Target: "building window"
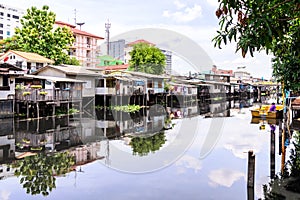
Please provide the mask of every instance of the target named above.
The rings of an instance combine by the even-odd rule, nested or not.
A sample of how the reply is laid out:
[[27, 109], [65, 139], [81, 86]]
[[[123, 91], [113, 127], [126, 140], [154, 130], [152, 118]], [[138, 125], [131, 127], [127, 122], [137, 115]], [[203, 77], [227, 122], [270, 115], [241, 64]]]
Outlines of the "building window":
[[10, 31], [7, 31], [7, 36], [10, 36]]
[[2, 12], [0, 12], [0, 16], [3, 16], [5, 14]]
[[7, 14], [7, 17], [10, 17], [10, 14]]
[[97, 87], [104, 87], [104, 79], [99, 79], [97, 82], [96, 88]]
[[0, 34], [3, 34], [3, 30], [0, 30]]
[[149, 88], [153, 88], [153, 84], [152, 80], [148, 80], [147, 83], [147, 87]]
[[19, 19], [19, 16], [13, 15], [14, 20], [15, 19]]
[[0, 36], [1, 41], [3, 38], [3, 36]]
[[0, 24], [0, 28], [3, 28], [3, 24]]

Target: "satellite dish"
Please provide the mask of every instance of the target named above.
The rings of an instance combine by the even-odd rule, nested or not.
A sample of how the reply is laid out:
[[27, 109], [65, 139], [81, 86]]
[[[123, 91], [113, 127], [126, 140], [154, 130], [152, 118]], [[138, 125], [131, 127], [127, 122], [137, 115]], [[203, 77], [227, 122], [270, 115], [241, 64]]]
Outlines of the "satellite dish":
[[75, 23], [80, 26], [80, 30], [81, 30], [81, 26], [85, 24], [85, 22], [81, 22], [79, 23]]

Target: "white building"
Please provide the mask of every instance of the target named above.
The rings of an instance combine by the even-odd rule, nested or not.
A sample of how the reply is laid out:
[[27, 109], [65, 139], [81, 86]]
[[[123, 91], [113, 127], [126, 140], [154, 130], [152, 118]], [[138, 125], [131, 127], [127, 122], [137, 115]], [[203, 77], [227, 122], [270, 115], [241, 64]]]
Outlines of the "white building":
[[38, 54], [34, 53], [17, 51], [15, 50], [10, 50], [1, 56], [0, 57], [0, 63], [5, 63], [10, 64], [16, 66], [20, 68], [28, 73], [31, 73], [49, 64], [53, 64], [55, 62]]
[[21, 19], [24, 15], [25, 14], [25, 10], [18, 8], [10, 6], [4, 5], [5, 4], [0, 4], [0, 39], [5, 39], [14, 35], [15, 33], [15, 28], [21, 26]]

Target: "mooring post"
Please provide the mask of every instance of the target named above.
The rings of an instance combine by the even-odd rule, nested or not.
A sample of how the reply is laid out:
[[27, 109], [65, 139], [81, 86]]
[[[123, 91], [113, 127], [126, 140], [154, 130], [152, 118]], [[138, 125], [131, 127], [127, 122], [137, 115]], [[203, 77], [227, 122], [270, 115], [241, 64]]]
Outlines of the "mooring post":
[[254, 190], [255, 174], [255, 156], [252, 150], [251, 150], [249, 151], [248, 152], [248, 169], [247, 186], [247, 192], [248, 200], [254, 200]]

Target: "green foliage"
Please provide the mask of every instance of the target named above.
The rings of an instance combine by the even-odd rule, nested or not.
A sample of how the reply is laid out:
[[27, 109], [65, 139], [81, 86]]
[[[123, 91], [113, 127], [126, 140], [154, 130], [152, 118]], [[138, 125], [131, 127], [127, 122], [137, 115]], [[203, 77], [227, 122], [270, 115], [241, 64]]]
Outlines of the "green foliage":
[[4, 53], [9, 50], [12, 49], [16, 50], [20, 50], [16, 40], [16, 38], [17, 37], [13, 36], [12, 37], [1, 40], [0, 41], [0, 53]]
[[138, 43], [133, 46], [133, 50], [130, 53], [131, 59], [129, 62], [130, 64], [129, 71], [135, 71], [153, 74], [163, 74], [165, 71], [165, 67], [166, 59], [164, 54], [157, 48], [148, 44], [144, 43]]
[[300, 197], [299, 192], [300, 194], [300, 133], [295, 131], [293, 136], [294, 138], [294, 143], [293, 141], [294, 148], [291, 148], [291, 153], [288, 161], [286, 162], [284, 170], [280, 175], [276, 175], [274, 179], [270, 181], [269, 185], [264, 185], [263, 187], [265, 199], [287, 199], [285, 198], [294, 199], [299, 199]]
[[149, 152], [154, 152], [160, 149], [165, 142], [166, 141], [164, 132], [160, 132], [150, 137], [135, 137], [131, 139], [130, 144], [133, 150], [133, 154], [135, 155], [144, 156], [148, 155]]
[[300, 23], [300, 5], [299, 0], [287, 0], [283, 1], [279, 0], [247, 0], [243, 1], [229, 0], [219, 0], [220, 4], [216, 14], [219, 19], [220, 30], [217, 31], [217, 35], [213, 40], [216, 46], [221, 47], [222, 43], [226, 44], [233, 41], [237, 42], [237, 46], [236, 51], [242, 50], [241, 51], [244, 58], [248, 52], [252, 56], [255, 51], [266, 50], [267, 53], [271, 52], [275, 57], [273, 60], [273, 74], [279, 81], [283, 81], [287, 89], [299, 89], [299, 84], [295, 84], [295, 82], [299, 82], [300, 75], [299, 70], [299, 65], [300, 31], [299, 27]]
[[[141, 106], [137, 105], [115, 105], [113, 106], [109, 106], [107, 109], [118, 111], [120, 111], [128, 113], [133, 113], [139, 111], [141, 108]], [[103, 109], [104, 107], [99, 105], [94, 107], [97, 109]]]
[[71, 65], [79, 66], [80, 64], [79, 60], [78, 60], [74, 57], [71, 58], [70, 56], [69, 58], [67, 58], [65, 62], [64, 63], [64, 64]]
[[[66, 52], [67, 52], [74, 41], [74, 37], [70, 29], [66, 27], [59, 27], [53, 30], [56, 14], [50, 11], [48, 6], [42, 6], [44, 7], [40, 10], [35, 7], [31, 7], [30, 9], [27, 9], [27, 14], [23, 16], [21, 20], [22, 28], [16, 28], [15, 39], [15, 43], [11, 45], [10, 49], [16, 49], [21, 50], [27, 52], [32, 52], [46, 57], [55, 61], [55, 64], [59, 64], [69, 62], [70, 59]], [[7, 45], [5, 48], [7, 49]]]
[[45, 196], [49, 195], [53, 188], [56, 188], [56, 183], [55, 185], [56, 180], [55, 176], [61, 175], [65, 174], [70, 171], [71, 166], [74, 165], [74, 159], [67, 153], [61, 153], [61, 152], [53, 155], [49, 155], [42, 153], [32, 156], [28, 156], [21, 160], [17, 160], [13, 167], [17, 168], [15, 172], [15, 176], [20, 177], [20, 184], [22, 184], [27, 193], [34, 195], [41, 194]]

